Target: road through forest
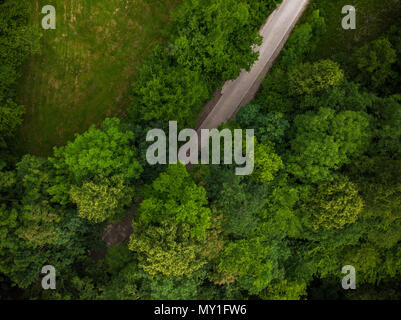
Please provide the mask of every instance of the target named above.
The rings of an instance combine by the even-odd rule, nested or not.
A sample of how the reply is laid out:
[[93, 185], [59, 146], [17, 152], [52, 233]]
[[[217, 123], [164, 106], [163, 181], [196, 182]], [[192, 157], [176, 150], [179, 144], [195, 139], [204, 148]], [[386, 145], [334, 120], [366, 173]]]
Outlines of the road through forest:
[[227, 81], [221, 89], [215, 93], [214, 98], [206, 104], [198, 119], [197, 130], [200, 137], [200, 129], [211, 129], [216, 128], [221, 124], [232, 118], [240, 107], [245, 105], [252, 100], [259, 88], [261, 83], [285, 44], [290, 34], [309, 2], [309, 0], [284, 0], [277, 9], [271, 14], [266, 22], [260, 29], [260, 33], [263, 37], [263, 42], [261, 46], [255, 48], [259, 53], [259, 59], [252, 67], [250, 71], [243, 70], [239, 77], [234, 80]]
[[[279, 7], [270, 15], [267, 21], [260, 30], [260, 33], [263, 37], [263, 42], [260, 47], [254, 48], [260, 53], [258, 61], [255, 63], [249, 72], [243, 71], [239, 77], [235, 80], [229, 81], [223, 86], [222, 90], [216, 92], [213, 99], [206, 104], [198, 119], [198, 124], [197, 129], [199, 134], [201, 129], [211, 129], [216, 128], [221, 124], [234, 116], [238, 108], [250, 102], [256, 93], [267, 72], [268, 72], [279, 54], [299, 18], [308, 4], [309, 0], [283, 0]], [[131, 221], [133, 217], [133, 210], [121, 222], [108, 224], [102, 238], [108, 246], [120, 244], [127, 240], [132, 232]]]

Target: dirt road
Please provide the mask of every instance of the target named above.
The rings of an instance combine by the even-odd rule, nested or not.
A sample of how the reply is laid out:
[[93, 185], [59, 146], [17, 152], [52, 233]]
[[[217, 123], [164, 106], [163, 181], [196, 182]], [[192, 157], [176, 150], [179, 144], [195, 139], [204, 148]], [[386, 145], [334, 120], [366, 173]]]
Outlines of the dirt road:
[[211, 129], [216, 128], [221, 124], [232, 118], [240, 107], [245, 105], [251, 101], [259, 88], [266, 74], [270, 69], [283, 47], [296, 23], [309, 3], [309, 0], [283, 0], [279, 7], [270, 15], [267, 21], [260, 30], [260, 34], [264, 37], [263, 44], [259, 47], [254, 49], [260, 52], [259, 59], [253, 66], [249, 73], [244, 70], [237, 79], [226, 82], [221, 91], [216, 92], [214, 98], [207, 103], [198, 120], [197, 130], [199, 134], [201, 129]]

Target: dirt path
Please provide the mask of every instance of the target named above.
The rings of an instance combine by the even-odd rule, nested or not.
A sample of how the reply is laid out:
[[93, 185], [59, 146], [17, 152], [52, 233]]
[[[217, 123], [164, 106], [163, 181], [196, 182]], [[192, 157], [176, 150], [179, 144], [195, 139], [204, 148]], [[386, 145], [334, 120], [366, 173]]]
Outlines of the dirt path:
[[132, 226], [132, 221], [134, 213], [132, 209], [124, 218], [124, 219], [117, 223], [109, 223], [106, 227], [103, 233], [102, 240], [106, 243], [108, 247], [118, 245], [126, 241], [128, 241], [130, 236], [133, 231]]
[[260, 52], [259, 59], [253, 66], [249, 73], [244, 70], [237, 79], [226, 82], [221, 90], [216, 92], [213, 99], [206, 104], [198, 119], [197, 129], [200, 137], [200, 130], [217, 128], [221, 124], [232, 118], [240, 107], [245, 105], [253, 99], [267, 73], [270, 69], [282, 49], [294, 27], [309, 3], [309, 0], [283, 0], [279, 7], [270, 15], [267, 21], [260, 30], [260, 34], [264, 37], [263, 42], [260, 47], [254, 49]]

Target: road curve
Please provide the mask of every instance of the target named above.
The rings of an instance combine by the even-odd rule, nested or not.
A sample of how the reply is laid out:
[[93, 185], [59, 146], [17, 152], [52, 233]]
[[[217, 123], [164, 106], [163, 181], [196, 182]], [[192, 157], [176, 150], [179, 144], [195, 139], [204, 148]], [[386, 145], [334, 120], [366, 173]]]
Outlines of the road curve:
[[259, 52], [259, 59], [252, 67], [250, 72], [243, 70], [239, 77], [234, 80], [227, 81], [224, 85], [221, 91], [216, 92], [214, 98], [206, 104], [204, 111], [200, 115], [198, 121], [197, 130], [200, 137], [200, 129], [211, 129], [216, 128], [221, 124], [232, 118], [240, 107], [245, 105], [251, 101], [259, 88], [266, 74], [270, 69], [283, 47], [294, 27], [309, 3], [309, 0], [284, 0], [279, 6], [269, 17], [260, 30], [260, 33], [263, 37], [263, 42], [261, 46], [254, 49]]

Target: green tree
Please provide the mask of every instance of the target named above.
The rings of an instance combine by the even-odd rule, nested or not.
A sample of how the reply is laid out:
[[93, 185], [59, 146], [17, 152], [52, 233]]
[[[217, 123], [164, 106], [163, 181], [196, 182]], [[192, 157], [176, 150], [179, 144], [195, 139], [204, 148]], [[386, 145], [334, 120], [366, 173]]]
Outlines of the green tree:
[[280, 55], [279, 63], [281, 67], [288, 69], [295, 65], [299, 64], [305, 56], [307, 54], [313, 51], [321, 36], [325, 33], [326, 29], [325, 19], [320, 16], [319, 10], [315, 10], [308, 18], [306, 22], [295, 27]]
[[328, 89], [320, 95], [306, 95], [301, 99], [299, 107], [304, 110], [316, 110], [321, 107], [329, 108], [337, 111], [337, 112], [346, 110], [367, 112], [373, 108], [374, 102], [377, 98], [375, 95], [369, 92], [363, 91], [359, 84], [345, 80], [341, 85], [334, 87]]
[[273, 180], [277, 172], [284, 167], [283, 163], [280, 157], [275, 153], [274, 144], [267, 142], [269, 143], [256, 143], [255, 148], [254, 155], [255, 169], [252, 175], [255, 180], [260, 183], [267, 183]]
[[260, 24], [264, 21], [271, 11], [275, 9], [278, 6], [276, 5], [282, 2], [282, 0], [255, 0], [257, 1], [249, 0], [245, 0], [246, 4], [247, 4], [250, 17], [252, 17], [252, 21], [251, 22], [255, 27], [256, 28], [260, 27]]
[[261, 293], [260, 297], [265, 300], [299, 300], [307, 296], [306, 283], [302, 282], [289, 281], [285, 280], [281, 282], [273, 282]]
[[108, 247], [106, 253], [105, 260], [107, 265], [108, 271], [114, 275], [118, 274], [126, 265], [133, 261], [134, 257], [133, 253], [129, 250], [127, 245], [125, 242], [124, 244], [113, 246]]
[[74, 141], [68, 143], [65, 147], [55, 148], [53, 162], [56, 168], [65, 168], [70, 175], [74, 182], [79, 183], [96, 175], [101, 174], [107, 177], [117, 174], [122, 174], [126, 179], [134, 178], [138, 178], [142, 170], [136, 158], [136, 150], [133, 144], [134, 137], [131, 131], [122, 131], [120, 124], [120, 120], [116, 118], [108, 118], [101, 124], [101, 129], [97, 129], [93, 126], [82, 135], [77, 135]]
[[28, 206], [12, 208], [1, 206], [0, 215], [0, 272], [6, 275], [15, 284], [21, 288], [26, 288], [37, 282], [40, 276], [41, 268], [47, 264], [53, 265], [59, 273], [68, 272], [78, 260], [82, 261], [86, 259], [89, 249], [93, 246], [97, 231], [93, 226], [76, 216], [75, 212], [64, 212], [62, 216], [58, 214], [59, 210], [53, 208], [45, 202], [34, 206]]
[[22, 117], [25, 111], [24, 107], [15, 103], [15, 86], [20, 76], [21, 71], [20, 67], [30, 55], [39, 52], [39, 34], [34, 25], [29, 22], [30, 10], [29, 0], [4, 0], [0, 2], [0, 107], [0, 162], [6, 161], [10, 162], [10, 156], [7, 150], [13, 142], [12, 140], [16, 130], [22, 122]]
[[110, 178], [100, 176], [93, 181], [84, 182], [82, 187], [72, 186], [70, 193], [71, 198], [73, 203], [77, 204], [79, 216], [97, 223], [110, 219], [119, 214], [123, 213], [125, 207], [131, 204], [132, 200], [133, 189], [124, 184], [124, 179], [123, 175], [117, 175]]
[[20, 72], [18, 69], [30, 54], [38, 52], [39, 48], [39, 36], [34, 26], [28, 23], [29, 17], [29, 0], [5, 0], [0, 3], [0, 59], [2, 62], [0, 69], [0, 97], [10, 97], [12, 88], [19, 77]]
[[160, 54], [158, 47], [155, 51], [156, 56], [146, 61], [139, 69], [133, 89], [132, 94], [132, 107], [130, 111], [131, 118], [135, 121], [142, 120], [177, 120], [180, 126], [188, 126], [192, 125], [200, 109], [209, 96], [209, 91], [206, 85], [202, 80], [198, 72], [185, 68], [171, 66], [168, 61], [164, 61], [163, 54], [163, 50]]
[[199, 293], [199, 288], [198, 288], [201, 284], [203, 279], [198, 277], [174, 277], [156, 276], [150, 283], [150, 299], [161, 300], [194, 300], [198, 299]]
[[239, 239], [248, 237], [251, 233], [255, 231], [259, 222], [258, 214], [263, 208], [266, 203], [265, 197], [266, 189], [264, 185], [262, 186], [251, 181], [247, 182], [239, 176], [236, 176], [233, 171], [229, 171], [230, 173], [226, 176], [224, 180], [217, 179], [217, 173], [212, 175], [211, 184], [219, 184], [221, 190], [214, 196], [214, 200], [211, 206], [215, 212], [223, 214], [225, 218], [224, 230], [226, 234], [233, 238]]
[[387, 38], [375, 40], [363, 46], [354, 53], [352, 58], [358, 69], [357, 79], [366, 86], [372, 89], [377, 89], [384, 85], [386, 81], [391, 75], [391, 67], [397, 60], [397, 56], [396, 52]]
[[350, 181], [347, 177], [341, 176], [339, 179], [332, 183], [327, 183], [318, 185], [311, 195], [310, 199], [305, 205], [304, 210], [310, 220], [308, 223], [313, 230], [318, 230], [322, 228], [327, 230], [334, 229], [339, 229], [344, 227], [344, 225], [354, 223], [358, 218], [363, 208], [364, 204], [355, 184]]
[[312, 64], [310, 63], [301, 64], [289, 71], [288, 78], [289, 93], [294, 96], [306, 94], [311, 94], [318, 93], [331, 87], [339, 85], [344, 80], [344, 74], [339, 65], [331, 60], [322, 60]]
[[398, 178], [401, 172], [400, 160], [391, 159], [381, 156], [372, 156], [370, 157], [364, 157], [354, 163], [351, 173], [353, 178], [357, 183], [365, 203], [365, 208], [362, 213], [361, 217], [366, 225], [367, 233], [366, 237], [375, 247], [382, 248], [390, 248], [396, 245], [401, 239], [401, 209], [401, 184]]
[[375, 120], [376, 124], [375, 133], [377, 144], [372, 145], [372, 149], [376, 152], [384, 156], [384, 155], [390, 158], [400, 158], [401, 154], [401, 144], [399, 143], [401, 138], [401, 96], [397, 95], [382, 99], [375, 99]]
[[251, 66], [258, 58], [258, 54], [252, 50], [252, 45], [261, 43], [261, 39], [254, 25], [246, 4], [242, 1], [228, 0], [190, 0], [184, 2], [174, 13], [177, 37], [169, 49], [179, 65], [203, 74], [213, 89], [227, 80], [237, 78], [243, 68], [249, 70]]
[[282, 142], [285, 132], [289, 127], [288, 121], [283, 118], [282, 114], [278, 113], [270, 112], [266, 114], [263, 114], [260, 105], [250, 104], [239, 109], [236, 115], [235, 119], [243, 129], [252, 128], [255, 130], [255, 134], [259, 142], [265, 143], [269, 141], [274, 142]]
[[134, 179], [138, 179], [143, 169], [137, 159], [137, 151], [134, 145], [134, 137], [132, 132], [123, 129], [118, 118], [108, 118], [101, 124], [101, 129], [97, 129], [93, 126], [87, 131], [81, 135], [77, 135], [74, 141], [68, 143], [65, 147], [55, 148], [54, 153], [54, 158], [49, 158], [56, 170], [56, 176], [52, 186], [47, 191], [53, 196], [52, 201], [65, 205], [71, 200], [69, 196], [71, 185], [79, 187], [85, 182], [95, 178], [98, 174], [106, 178], [110, 178], [116, 175], [121, 175], [127, 183]]
[[228, 242], [219, 258], [218, 271], [231, 274], [238, 279], [238, 285], [244, 289], [248, 290], [250, 294], [257, 294], [266, 287], [274, 279], [278, 279], [282, 278], [283, 272], [283, 262], [287, 259], [290, 254], [287, 244], [284, 238], [284, 234], [277, 233], [267, 222], [259, 225], [256, 231], [251, 234], [248, 238], [234, 241]]
[[111, 281], [107, 284], [103, 290], [102, 299], [125, 300], [134, 300], [143, 299], [149, 296], [149, 277], [143, 270], [139, 265], [137, 261], [133, 261], [125, 266], [119, 273], [112, 277]]
[[365, 152], [369, 144], [371, 136], [371, 132], [369, 118], [364, 112], [344, 111], [336, 114], [335, 111], [327, 108], [320, 108], [317, 113], [310, 112], [297, 116], [294, 121], [295, 133], [295, 137], [291, 142], [291, 152], [288, 157], [287, 167], [289, 172], [304, 181], [309, 181], [314, 183], [334, 179], [333, 170], [337, 170], [344, 164], [350, 162], [350, 158], [359, 156]]
[[139, 260], [141, 266], [146, 273], [153, 277], [159, 274], [176, 277], [185, 276], [189, 276], [200, 269], [208, 262], [206, 252], [205, 243], [200, 242], [192, 238], [190, 226], [177, 221], [173, 218], [166, 217], [157, 225], [151, 225], [133, 222], [133, 227], [134, 231], [130, 238], [129, 249], [137, 253]]
[[21, 213], [23, 216], [21, 220], [23, 221], [16, 233], [18, 236], [26, 241], [26, 245], [33, 248], [42, 247], [48, 245], [54, 245], [59, 243], [56, 233], [56, 229], [61, 220], [59, 212], [50, 206], [45, 201], [35, 205], [28, 205], [24, 206]]
[[30, 155], [25, 155], [16, 165], [16, 174], [21, 188], [18, 196], [23, 204], [34, 205], [41, 201], [46, 201], [50, 199], [50, 196], [46, 190], [52, 185], [52, 181], [55, 175], [55, 171], [50, 162], [46, 159], [37, 157]]
[[262, 239], [256, 238], [251, 239], [243, 239], [228, 243], [221, 258], [218, 268], [220, 272], [227, 272], [236, 276], [249, 276], [252, 280], [252, 285], [259, 291], [266, 287], [271, 280], [272, 266], [268, 258], [271, 248]]
[[8, 137], [13, 135], [18, 127], [22, 124], [22, 117], [25, 112], [24, 106], [18, 105], [10, 99], [9, 99], [3, 103], [0, 100], [0, 137]]
[[191, 226], [191, 235], [197, 238], [204, 238], [206, 229], [210, 226], [210, 219], [211, 213], [210, 209], [206, 207], [208, 203], [205, 189], [195, 184], [186, 170], [184, 165], [178, 164], [169, 166], [166, 172], [161, 174], [152, 184], [148, 191], [145, 192], [145, 198], [142, 202], [139, 209], [140, 220], [146, 223], [153, 223], [160, 222], [169, 217], [173, 217], [176, 221], [185, 223]]

